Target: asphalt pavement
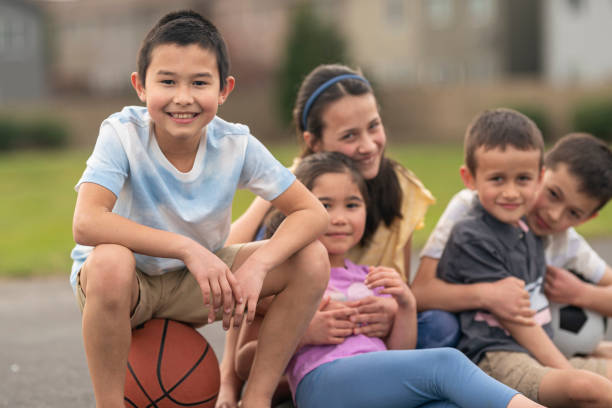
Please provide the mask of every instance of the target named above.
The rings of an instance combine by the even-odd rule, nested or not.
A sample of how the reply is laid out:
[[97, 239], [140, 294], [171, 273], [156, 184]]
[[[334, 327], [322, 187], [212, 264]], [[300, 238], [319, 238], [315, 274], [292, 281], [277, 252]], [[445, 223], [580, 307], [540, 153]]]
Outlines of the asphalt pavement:
[[[67, 277], [35, 279], [0, 280], [0, 408], [84, 408], [95, 407], [81, 336], [81, 317]], [[222, 357], [224, 334], [220, 322], [199, 329], [212, 346], [220, 361]], [[592, 241], [592, 245], [608, 263], [612, 265], [612, 239]], [[610, 328], [607, 338], [612, 339]], [[418, 257], [414, 253], [413, 260]]]

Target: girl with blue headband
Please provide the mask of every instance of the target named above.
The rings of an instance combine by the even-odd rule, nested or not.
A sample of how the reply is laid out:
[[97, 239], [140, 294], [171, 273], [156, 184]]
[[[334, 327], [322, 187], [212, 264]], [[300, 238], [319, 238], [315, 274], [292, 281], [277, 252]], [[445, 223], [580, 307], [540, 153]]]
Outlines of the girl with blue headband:
[[[298, 160], [316, 152], [337, 151], [353, 159], [366, 182], [373, 203], [368, 207], [366, 227], [360, 244], [353, 247], [348, 255], [349, 259], [358, 264], [385, 266], [397, 270], [406, 282], [410, 274], [411, 237], [415, 229], [421, 228], [427, 208], [436, 200], [414, 174], [399, 164], [385, 157], [386, 134], [371, 84], [361, 73], [342, 65], [319, 65], [303, 81], [298, 93], [293, 115], [298, 137], [304, 147]], [[320, 328], [317, 337], [312, 339], [313, 344], [338, 343], [349, 335], [360, 334], [375, 337], [384, 337], [390, 332], [396, 305], [384, 298], [370, 296], [358, 301], [342, 303], [332, 301], [320, 307], [312, 323]], [[222, 385], [217, 406], [233, 407], [245, 372], [237, 373], [235, 369], [242, 367], [246, 372], [251, 365], [240, 362], [250, 360], [236, 357], [252, 355], [252, 350], [242, 348], [248, 340], [256, 337], [257, 326], [251, 326], [250, 333], [242, 333], [240, 342], [233, 331], [228, 332], [222, 365]], [[251, 241], [255, 237], [270, 206], [267, 201], [256, 199], [249, 208], [232, 226], [227, 244]], [[429, 347], [449, 345], [444, 333], [429, 333], [421, 331], [437, 341], [424, 344], [419, 340], [418, 347]], [[451, 333], [456, 334], [456, 318]], [[445, 326], [436, 320], [443, 331]]]

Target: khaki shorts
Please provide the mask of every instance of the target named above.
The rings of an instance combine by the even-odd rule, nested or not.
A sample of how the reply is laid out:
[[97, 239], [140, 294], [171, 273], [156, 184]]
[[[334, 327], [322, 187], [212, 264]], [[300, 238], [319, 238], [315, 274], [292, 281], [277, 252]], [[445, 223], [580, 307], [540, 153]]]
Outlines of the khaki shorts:
[[[478, 365], [482, 370], [492, 377], [518, 391], [534, 401], [538, 401], [538, 390], [543, 377], [552, 368], [543, 366], [536, 360], [526, 353], [519, 352], [497, 351], [487, 352]], [[601, 375], [605, 377], [607, 374], [607, 364], [605, 359], [589, 357], [574, 357], [568, 360], [574, 368], [587, 370]]]
[[[181, 321], [196, 327], [204, 326], [208, 321], [209, 308], [204, 305], [201, 290], [196, 280], [186, 267], [157, 276], [149, 276], [136, 268], [136, 274], [139, 287], [139, 298], [130, 318], [132, 327], [136, 327], [153, 318], [164, 318]], [[236, 255], [244, 244], [239, 244], [222, 248], [214, 253], [231, 269]], [[86, 299], [85, 294], [81, 286], [79, 273], [77, 284], [76, 296], [79, 307], [83, 311]], [[220, 307], [216, 317], [219, 321], [223, 315]], [[86, 261], [81, 270], [87, 267]]]

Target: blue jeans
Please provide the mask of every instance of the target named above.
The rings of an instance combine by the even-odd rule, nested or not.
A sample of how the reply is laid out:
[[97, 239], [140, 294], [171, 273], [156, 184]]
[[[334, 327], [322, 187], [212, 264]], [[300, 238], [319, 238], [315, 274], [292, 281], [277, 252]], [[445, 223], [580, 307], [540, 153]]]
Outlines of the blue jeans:
[[460, 328], [458, 319], [455, 314], [440, 310], [428, 310], [418, 314], [418, 328], [417, 349], [422, 349], [442, 347], [455, 347], [459, 341], [460, 333]]
[[318, 408], [322, 407], [347, 408], [407, 408], [418, 407], [435, 408], [478, 407], [505, 408], [517, 392], [487, 375], [459, 351], [450, 347], [424, 350], [392, 350], [367, 353], [339, 359], [323, 364], [306, 375], [298, 385], [295, 398], [299, 408]]

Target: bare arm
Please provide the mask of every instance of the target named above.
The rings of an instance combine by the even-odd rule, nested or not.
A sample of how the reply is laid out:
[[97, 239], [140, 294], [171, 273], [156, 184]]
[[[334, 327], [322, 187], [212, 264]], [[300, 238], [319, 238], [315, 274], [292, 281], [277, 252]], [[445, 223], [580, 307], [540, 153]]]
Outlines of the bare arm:
[[561, 369], [571, 369], [572, 367], [567, 360], [554, 344], [540, 325], [527, 326], [507, 321], [499, 321], [502, 325], [520, 345], [527, 349], [534, 357], [539, 362], [544, 366]]
[[246, 211], [236, 220], [232, 223], [229, 235], [225, 245], [228, 245], [253, 241], [259, 227], [267, 212], [271, 207], [271, 203], [265, 200], [260, 197], [256, 197]]
[[124, 246], [135, 252], [152, 256], [181, 259], [185, 258], [189, 247], [194, 244], [192, 240], [181, 235], [166, 231], [159, 230], [139, 224], [112, 212], [116, 199], [115, 195], [109, 190], [97, 184], [91, 183], [83, 183], [79, 189], [73, 221], [73, 235], [76, 242], [83, 245], [94, 246], [102, 244], [116, 244]]
[[603, 276], [597, 285], [582, 281], [572, 273], [564, 269], [551, 266], [548, 266], [544, 288], [547, 296], [549, 300], [557, 303], [570, 304], [595, 311], [606, 316], [612, 316], [612, 269], [607, 265]]
[[190, 238], [171, 232], [156, 229], [139, 224], [112, 212], [116, 197], [111, 191], [97, 184], [84, 182], [79, 189], [73, 221], [73, 233], [75, 241], [80, 244], [92, 246], [103, 244], [119, 244], [135, 252], [151, 256], [181, 259], [196, 279], [201, 288], [205, 304], [212, 304], [209, 320], [214, 319], [215, 309], [224, 304], [224, 327], [228, 327], [230, 312], [234, 303], [234, 298], [240, 299], [242, 294], [236, 280], [226, 265], [210, 251]]
[[419, 311], [438, 309], [454, 312], [459, 312], [464, 310], [479, 309], [487, 310], [502, 319], [509, 320], [521, 324], [534, 325], [532, 317], [536, 313], [530, 309], [529, 294], [524, 289], [524, 281], [514, 277], [508, 277], [495, 282], [488, 283], [456, 284], [443, 281], [436, 276], [436, 270], [439, 260], [434, 258], [422, 257], [417, 274], [411, 288], [416, 299]]
[[[272, 202], [273, 206], [283, 213], [286, 217], [270, 239], [256, 249], [235, 272], [236, 277], [245, 293], [247, 316], [247, 322], [252, 322], [255, 315], [256, 306], [264, 279], [268, 271], [279, 265], [299, 250], [316, 240], [328, 227], [328, 213], [317, 198], [296, 179], [289, 188]], [[240, 324], [241, 310], [237, 310], [237, 317], [234, 324]]]

